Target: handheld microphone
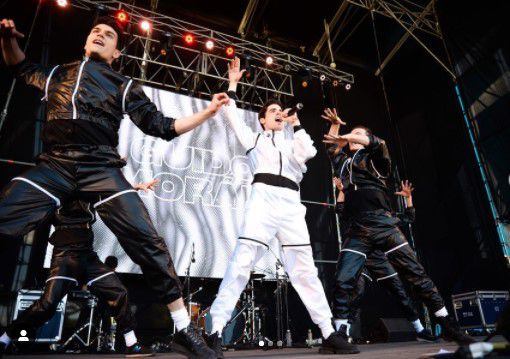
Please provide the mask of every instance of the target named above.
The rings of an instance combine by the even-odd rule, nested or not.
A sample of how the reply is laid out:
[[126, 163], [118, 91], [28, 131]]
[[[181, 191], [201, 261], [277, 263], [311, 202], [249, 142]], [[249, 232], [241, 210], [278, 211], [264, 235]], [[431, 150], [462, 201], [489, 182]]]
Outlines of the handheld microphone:
[[293, 115], [298, 111], [302, 109], [303, 109], [304, 105], [302, 103], [298, 103], [290, 109], [287, 114], [288, 116], [292, 116]]
[[195, 245], [193, 241], [192, 246], [192, 255], [191, 262], [194, 263], [195, 263]]

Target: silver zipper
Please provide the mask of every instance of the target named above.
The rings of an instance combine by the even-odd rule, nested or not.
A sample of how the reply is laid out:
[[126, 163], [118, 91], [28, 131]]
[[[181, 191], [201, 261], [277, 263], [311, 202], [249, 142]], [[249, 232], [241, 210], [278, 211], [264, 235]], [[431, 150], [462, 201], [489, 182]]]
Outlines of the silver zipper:
[[75, 88], [72, 95], [73, 116], [73, 119], [77, 119], [77, 111], [75, 103], [75, 97], [77, 93], [80, 81], [82, 74], [83, 68], [85, 64], [88, 60], [88, 58], [87, 58], [81, 63], [80, 67], [76, 84]]

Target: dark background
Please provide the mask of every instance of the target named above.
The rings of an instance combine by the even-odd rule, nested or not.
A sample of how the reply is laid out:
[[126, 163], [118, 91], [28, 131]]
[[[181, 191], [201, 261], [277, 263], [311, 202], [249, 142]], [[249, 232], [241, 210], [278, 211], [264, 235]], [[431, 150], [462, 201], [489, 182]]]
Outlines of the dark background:
[[[460, 108], [451, 78], [412, 38], [407, 41], [383, 72], [387, 99], [386, 105], [381, 78], [374, 76], [378, 63], [373, 24], [366, 10], [354, 9], [348, 13], [349, 22], [332, 44], [338, 68], [355, 74], [355, 83], [350, 92], [340, 87], [328, 91], [328, 101], [333, 101], [348, 126], [363, 124], [371, 128], [375, 134], [387, 140], [395, 164], [401, 177], [411, 180], [415, 186], [414, 201], [418, 214], [413, 230], [416, 249], [423, 264], [451, 308], [450, 295], [467, 291], [509, 289], [509, 276]], [[508, 41], [509, 25], [504, 16], [510, 12], [508, 2], [495, 0], [474, 3], [458, 0], [439, 0], [436, 5], [449, 54], [455, 66], [466, 107], [476, 104], [482, 107], [476, 123], [481, 153], [491, 174], [489, 184], [502, 220], [508, 220], [510, 154], [508, 65]], [[298, 12], [291, 0], [271, 1], [262, 1], [247, 38], [309, 58], [323, 31], [322, 18], [330, 19], [339, 5], [339, 1], [321, 1], [319, 7], [309, 1], [301, 4]], [[28, 53], [34, 61], [40, 60], [45, 25], [51, 19], [49, 46], [49, 64], [56, 64], [80, 58], [85, 37], [93, 20], [93, 13], [75, 9], [61, 9], [45, 6], [39, 17]], [[329, 163], [320, 141], [327, 128], [319, 116], [324, 105], [320, 83], [316, 79], [305, 90], [295, 83], [296, 98], [306, 105], [300, 115], [303, 125], [310, 133], [320, 149], [316, 158], [312, 160], [302, 185], [302, 199], [332, 203], [333, 197]], [[41, 94], [22, 85], [17, 85], [8, 117], [0, 136], [0, 158], [32, 162], [34, 157], [34, 134]], [[160, 12], [234, 35], [248, 1], [160, 1]], [[328, 207], [308, 204], [307, 218], [316, 259], [335, 260], [338, 253], [334, 215]], [[35, 0], [10, 1], [0, 3], [0, 17], [13, 17], [20, 31], [27, 33], [36, 7]], [[9, 296], [13, 273], [21, 241], [2, 241], [1, 291], [5, 302]], [[383, 58], [404, 32], [388, 19], [375, 15], [375, 31]], [[46, 273], [40, 269], [46, 237], [44, 232], [38, 236], [24, 288], [42, 284]], [[389, 297], [371, 296], [364, 304], [374, 315], [390, 317], [401, 316]], [[0, 187], [24, 170], [23, 166], [0, 163]], [[329, 295], [333, 284], [334, 264], [318, 264], [320, 274]], [[0, 68], [0, 97], [2, 107], [9, 87], [11, 76], [3, 64]], [[308, 319], [294, 321], [296, 337], [303, 338], [312, 326]], [[448, 63], [442, 43], [425, 37], [425, 41]], [[298, 313], [304, 309], [293, 294], [290, 299], [292, 311]], [[131, 276], [128, 282], [145, 291], [140, 279]], [[150, 297], [137, 295], [134, 289], [134, 301], [150, 301]], [[506, 86], [494, 87], [494, 83], [501, 83], [506, 70]], [[217, 284], [212, 284], [203, 301], [215, 291]], [[136, 1], [137, 5], [149, 8], [149, 1]], [[495, 100], [488, 102], [480, 96], [488, 94]], [[329, 58], [322, 53], [321, 60], [329, 64]], [[201, 280], [195, 279], [193, 286], [198, 287]], [[349, 35], [351, 30], [359, 21], [359, 26]], [[384, 308], [376, 305], [384, 299]]]

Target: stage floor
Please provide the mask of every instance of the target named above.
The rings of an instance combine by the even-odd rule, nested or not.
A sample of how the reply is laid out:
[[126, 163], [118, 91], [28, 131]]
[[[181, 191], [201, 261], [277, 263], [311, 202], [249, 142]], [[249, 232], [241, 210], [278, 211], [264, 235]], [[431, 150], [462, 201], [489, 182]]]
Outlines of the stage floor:
[[[227, 358], [322, 358], [324, 359], [341, 357], [346, 358], [369, 359], [418, 358], [424, 354], [435, 353], [442, 349], [445, 350], [454, 351], [458, 348], [456, 344], [441, 341], [437, 343], [408, 342], [373, 344], [359, 345], [361, 353], [356, 355], [322, 355], [318, 354], [318, 348], [314, 348], [310, 349], [306, 348], [286, 349], [277, 350], [275, 349], [266, 351], [260, 350], [252, 350], [230, 351], [224, 353]], [[95, 354], [53, 354], [49, 355], [26, 355], [6, 356], [13, 359], [22, 358], [43, 359], [55, 358], [59, 359], [92, 358], [125, 358], [120, 354], [107, 354], [103, 355]], [[172, 353], [157, 353], [156, 358], [164, 359], [183, 358], [183, 356]]]

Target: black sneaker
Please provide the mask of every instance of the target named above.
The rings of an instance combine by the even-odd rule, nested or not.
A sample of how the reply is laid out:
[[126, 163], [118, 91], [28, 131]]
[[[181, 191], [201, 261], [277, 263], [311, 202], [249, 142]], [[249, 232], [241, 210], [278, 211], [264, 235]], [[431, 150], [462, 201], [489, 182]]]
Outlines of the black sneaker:
[[130, 347], [126, 347], [125, 353], [125, 357], [128, 358], [133, 358], [150, 357], [155, 355], [155, 353], [150, 349], [138, 343], [136, 343]]
[[346, 333], [347, 326], [341, 324], [340, 330], [332, 334], [326, 339], [323, 338], [321, 348], [320, 346], [319, 353], [322, 354], [356, 354], [360, 352], [356, 345], [348, 343], [348, 337]]
[[206, 359], [215, 359], [216, 355], [214, 351], [208, 347], [204, 340], [199, 331], [195, 326], [194, 323], [190, 323], [187, 328], [182, 330], [178, 332], [174, 335], [172, 345], [172, 349], [176, 352], [186, 356], [187, 358]]
[[423, 329], [422, 331], [416, 334], [416, 337], [417, 341], [428, 342], [437, 342], [438, 340], [439, 339], [428, 330], [427, 329]]
[[442, 338], [447, 341], [454, 341], [460, 345], [470, 344], [476, 342], [476, 340], [462, 331], [459, 327], [456, 321], [449, 316], [445, 317], [435, 317], [436, 321], [441, 325], [442, 331]]
[[222, 339], [223, 338], [219, 337], [218, 333], [213, 333], [215, 334], [207, 335], [205, 336], [205, 340], [209, 348], [210, 348], [215, 352], [216, 358], [220, 359], [225, 357], [224, 356], [222, 348]]

